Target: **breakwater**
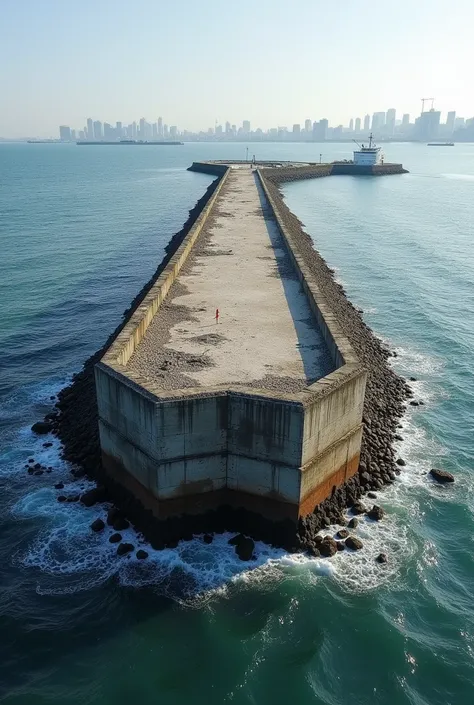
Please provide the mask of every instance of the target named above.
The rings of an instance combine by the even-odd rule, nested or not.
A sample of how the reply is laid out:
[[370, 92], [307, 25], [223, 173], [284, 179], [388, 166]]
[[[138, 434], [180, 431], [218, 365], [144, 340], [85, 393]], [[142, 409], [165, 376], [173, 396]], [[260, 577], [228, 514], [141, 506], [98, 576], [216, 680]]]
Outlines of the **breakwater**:
[[[271, 521], [261, 512], [262, 504], [256, 506], [257, 511], [240, 506], [227, 506], [230, 495], [219, 498], [219, 506], [208, 509], [197, 516], [185, 515], [178, 521], [175, 517], [158, 520], [150, 507], [143, 507], [144, 497], [138, 492], [136, 485], [127, 485], [114, 465], [114, 472], [106, 473], [98, 457], [95, 401], [91, 392], [93, 366], [102, 355], [98, 353], [89, 361], [68, 390], [64, 390], [59, 401], [60, 414], [53, 422], [65, 446], [65, 455], [68, 459], [81, 464], [84, 470], [106, 485], [97, 491], [95, 499], [105, 499], [107, 491], [138, 528], [148, 536], [156, 546], [163, 546], [194, 533], [227, 529], [241, 531], [293, 550], [305, 548], [315, 553], [320, 550], [316, 534], [319, 529], [332, 522], [344, 522], [341, 513], [344, 508], [356, 504], [363, 490], [379, 488], [383, 482], [393, 482], [397, 470], [391, 445], [397, 420], [403, 410], [403, 402], [409, 392], [405, 384], [391, 372], [387, 365], [388, 351], [376, 340], [347, 299], [324, 262], [314, 250], [308, 236], [304, 234], [298, 221], [287, 209], [278, 192], [278, 183], [286, 177], [282, 169], [260, 171], [258, 176], [281, 234], [292, 252], [297, 254], [299, 272], [305, 275], [299, 277], [308, 293], [315, 286], [314, 312], [317, 317], [328, 300], [332, 303], [319, 322], [322, 331], [326, 320], [326, 342], [333, 345], [332, 356], [338, 366], [353, 365], [352, 369], [336, 373], [338, 379], [325, 381], [322, 386], [334, 386], [334, 392], [343, 384], [345, 375], [350, 374], [349, 384], [358, 377], [365, 380], [364, 366], [370, 371], [364, 408], [364, 434], [360, 459], [357, 451], [357, 460], [349, 470], [345, 467], [343, 475], [325, 489], [323, 495], [311, 497], [312, 506], [301, 512], [298, 523], [289, 518]], [[132, 315], [144, 317], [144, 295], [134, 302]], [[184, 239], [178, 238], [170, 248], [168, 264], [172, 261]], [[84, 403], [84, 395], [89, 397], [89, 414], [82, 414], [73, 407]], [[159, 278], [158, 272], [143, 294], [149, 294]], [[126, 348], [135, 338], [127, 333], [122, 339]], [[125, 322], [110, 339], [117, 341], [125, 326]], [[212, 165], [218, 171], [227, 173], [227, 167]], [[200, 207], [206, 206], [212, 194], [212, 189]], [[198, 207], [193, 225], [199, 219]], [[351, 361], [352, 349], [356, 353]], [[166, 268], [162, 264], [160, 274]]]

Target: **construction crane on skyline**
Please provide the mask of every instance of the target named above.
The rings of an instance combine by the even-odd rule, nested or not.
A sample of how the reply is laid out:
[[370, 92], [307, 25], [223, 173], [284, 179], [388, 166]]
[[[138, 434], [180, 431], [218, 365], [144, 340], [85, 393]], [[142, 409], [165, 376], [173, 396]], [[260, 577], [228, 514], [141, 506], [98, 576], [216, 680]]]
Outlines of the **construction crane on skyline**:
[[424, 111], [424, 106], [425, 102], [430, 101], [431, 101], [431, 110], [433, 110], [433, 108], [434, 98], [423, 98], [421, 99], [422, 105], [422, 114]]

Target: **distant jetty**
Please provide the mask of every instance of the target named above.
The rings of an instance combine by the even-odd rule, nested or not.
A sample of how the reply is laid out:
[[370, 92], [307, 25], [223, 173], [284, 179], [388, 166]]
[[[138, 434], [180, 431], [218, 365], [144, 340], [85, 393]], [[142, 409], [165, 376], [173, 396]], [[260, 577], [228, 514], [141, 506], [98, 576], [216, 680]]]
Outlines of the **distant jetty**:
[[185, 143], [178, 141], [148, 141], [126, 140], [119, 141], [78, 141], [75, 143], [79, 146], [88, 145], [112, 145], [117, 146], [122, 145], [145, 146], [155, 146], [159, 145], [164, 146], [171, 146], [182, 145]]

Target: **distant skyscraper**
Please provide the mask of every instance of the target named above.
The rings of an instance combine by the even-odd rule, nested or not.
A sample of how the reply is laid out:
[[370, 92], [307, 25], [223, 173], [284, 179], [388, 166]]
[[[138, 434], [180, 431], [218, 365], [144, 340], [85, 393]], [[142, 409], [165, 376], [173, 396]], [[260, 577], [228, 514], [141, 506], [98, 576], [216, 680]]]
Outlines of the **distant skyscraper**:
[[351, 131], [352, 132], [354, 128], [354, 121], [352, 117], [349, 122], [349, 131]]
[[169, 125], [165, 124], [163, 126], [163, 136], [164, 138], [168, 138], [169, 137], [169, 133], [168, 126]]
[[226, 134], [230, 134], [231, 130], [231, 125], [229, 121], [226, 121], [225, 126], [225, 132]]
[[433, 109], [422, 113], [415, 123], [415, 134], [417, 139], [421, 141], [428, 141], [436, 138], [438, 134], [440, 121], [440, 112]]
[[370, 115], [367, 114], [364, 119], [364, 131], [368, 132], [370, 128]]
[[247, 134], [250, 133], [250, 121], [246, 120], [244, 120], [242, 124], [242, 126], [243, 132]]
[[454, 131], [454, 127], [456, 118], [456, 112], [454, 111], [449, 111], [447, 115], [446, 126], [447, 130], [450, 134]]
[[[222, 125], [216, 125], [215, 130], [216, 135], [222, 135], [223, 133], [223, 129]], [[171, 129], [173, 128], [170, 128], [170, 137], [171, 135]]]
[[95, 140], [101, 140], [102, 138], [102, 123], [99, 121], [94, 121], [93, 124], [93, 136]]
[[63, 125], [59, 127], [59, 131], [60, 139], [64, 141], [70, 141], [71, 139], [71, 130], [69, 126], [65, 126]]
[[103, 131], [104, 139], [109, 140], [113, 140], [115, 136], [115, 131], [111, 124], [105, 122], [103, 126]]
[[454, 128], [455, 130], [463, 128], [465, 125], [465, 119], [462, 117], [456, 117], [455, 120], [454, 124]]
[[235, 124], [232, 124], [231, 129], [233, 134], [236, 135], [237, 133], [237, 128]]
[[91, 118], [88, 118], [87, 121], [86, 136], [88, 140], [92, 140], [94, 139], [93, 122]]
[[138, 132], [139, 139], [143, 140], [146, 138], [145, 119], [146, 118], [141, 118], [139, 122], [139, 134]]
[[360, 132], [361, 128], [361, 120], [360, 118], [356, 118], [355, 121], [355, 132], [358, 133]]
[[132, 133], [131, 138], [133, 139], [137, 139], [137, 123], [134, 121], [132, 124]]
[[71, 129], [71, 140], [74, 141], [76, 140], [76, 131], [75, 129]]
[[[177, 131], [178, 133], [177, 126], [170, 126], [169, 133], [170, 137], [174, 139], [177, 137]], [[220, 130], [222, 134], [222, 126], [220, 126]]]
[[79, 140], [83, 140], [82, 141], [86, 140], [86, 129], [79, 131]]
[[300, 136], [301, 130], [300, 124], [294, 124], [292, 130], [294, 135]]
[[385, 112], [375, 112], [372, 117], [372, 121], [371, 128], [372, 132], [380, 132], [385, 126]]
[[152, 137], [153, 139], [157, 139], [158, 135], [157, 128], [157, 123], [153, 123], [152, 126]]
[[408, 114], [403, 114], [402, 121], [402, 126], [403, 128], [407, 128], [409, 126], [410, 122], [410, 115]]
[[162, 117], [158, 117], [158, 137], [163, 137], [163, 121]]
[[312, 123], [310, 119], [306, 119], [305, 122], [305, 131], [306, 133], [310, 133], [312, 130]]
[[396, 114], [396, 109], [392, 108], [387, 111], [386, 118], [386, 132], [388, 136], [393, 136], [395, 130]]
[[117, 120], [115, 129], [116, 131], [116, 135], [119, 140], [123, 135], [123, 129], [122, 122]]
[[313, 122], [313, 140], [318, 142], [325, 141], [327, 135], [328, 125], [328, 119], [323, 119], [318, 122]]

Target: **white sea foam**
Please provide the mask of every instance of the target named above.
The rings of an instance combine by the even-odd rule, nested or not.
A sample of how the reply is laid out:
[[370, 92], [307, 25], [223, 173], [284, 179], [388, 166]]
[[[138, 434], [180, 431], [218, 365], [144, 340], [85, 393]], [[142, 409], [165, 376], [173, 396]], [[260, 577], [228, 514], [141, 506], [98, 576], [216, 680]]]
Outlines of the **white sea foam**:
[[[26, 476], [29, 487], [37, 481], [41, 486], [22, 497], [12, 510], [18, 518], [36, 518], [43, 524], [37, 536], [20, 560], [25, 567], [38, 570], [38, 592], [52, 594], [77, 592], [99, 585], [113, 577], [124, 587], [154, 586], [160, 593], [181, 598], [207, 600], [224, 593], [233, 585], [240, 582], [261, 586], [285, 578], [312, 583], [321, 580], [331, 580], [349, 592], [371, 590], [383, 584], [394, 584], [403, 567], [416, 550], [419, 543], [414, 525], [422, 520], [422, 495], [440, 491], [427, 477], [432, 458], [445, 452], [415, 420], [423, 407], [408, 407], [400, 432], [404, 440], [397, 444], [397, 450], [407, 463], [395, 484], [378, 492], [376, 501], [389, 511], [383, 521], [378, 523], [362, 517], [353, 533], [363, 540], [364, 548], [358, 552], [343, 551], [330, 559], [291, 554], [257, 542], [255, 549], [255, 559], [247, 563], [241, 562], [228, 542], [230, 534], [216, 535], [212, 544], [206, 545], [200, 536], [171, 549], [156, 552], [131, 528], [121, 532], [124, 541], [134, 544], [135, 552], [117, 558], [117, 545], [107, 541], [113, 530], [108, 527], [101, 533], [93, 533], [89, 526], [96, 517], [106, 518], [107, 505], [86, 508], [79, 503], [58, 503], [56, 490], [44, 486], [45, 475], [40, 478]], [[28, 426], [20, 430], [21, 472], [29, 455], [43, 465], [54, 467], [50, 482], [64, 481], [64, 495], [77, 494], [93, 485], [87, 481], [71, 479], [68, 465], [59, 457], [60, 445], [56, 438], [34, 436]], [[412, 374], [424, 373], [424, 378], [412, 383], [416, 396], [430, 403], [435, 399], [432, 375], [442, 368], [441, 362], [407, 349], [397, 348], [399, 356], [393, 360], [398, 371], [407, 370]], [[57, 392], [52, 386], [35, 390], [36, 400], [41, 403]], [[388, 553], [388, 563], [381, 565], [374, 560], [380, 552]], [[136, 559], [137, 548], [142, 548], [149, 553], [147, 560]], [[334, 535], [338, 527], [330, 527], [322, 533]], [[42, 448], [46, 439], [54, 444], [49, 449]]]

